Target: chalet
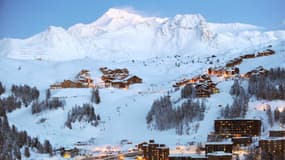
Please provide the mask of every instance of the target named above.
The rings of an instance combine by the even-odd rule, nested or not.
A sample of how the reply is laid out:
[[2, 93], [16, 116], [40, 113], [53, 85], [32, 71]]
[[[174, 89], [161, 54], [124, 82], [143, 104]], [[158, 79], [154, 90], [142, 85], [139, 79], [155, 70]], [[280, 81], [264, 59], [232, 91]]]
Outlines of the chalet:
[[242, 58], [236, 58], [234, 59], [229, 61], [226, 65], [226, 67], [233, 67], [242, 63]]
[[261, 150], [261, 160], [268, 160], [269, 158], [273, 160], [284, 160], [285, 158], [285, 138], [283, 137], [267, 137], [269, 138], [264, 138], [260, 140], [259, 141], [259, 146]]
[[271, 49], [268, 49], [262, 52], [258, 52], [256, 56], [257, 57], [267, 56], [275, 54], [275, 51]]
[[232, 153], [233, 143], [231, 142], [207, 142], [205, 145], [205, 152], [207, 156], [210, 153], [219, 152]]
[[212, 67], [208, 68], [208, 72], [207, 70], [208, 75], [222, 76], [224, 72], [224, 67], [215, 67], [213, 68]]
[[62, 88], [83, 88], [83, 85], [80, 83], [69, 80], [64, 80], [61, 84]]
[[232, 160], [232, 155], [231, 153], [223, 152], [224, 151], [221, 151], [217, 152], [210, 153], [206, 156], [208, 156], [208, 160]]
[[142, 83], [142, 79], [137, 76], [130, 76], [129, 73], [128, 69], [124, 68], [120, 69], [109, 69], [106, 67], [102, 67], [98, 69], [104, 74], [101, 77], [102, 81], [105, 83], [105, 87], [111, 87], [109, 86], [116, 88], [128, 88], [129, 86], [129, 85], [137, 83]]
[[196, 96], [201, 98], [206, 97], [210, 97], [211, 93], [211, 91], [207, 85], [199, 84], [195, 86], [194, 85], [195, 91]]
[[129, 84], [125, 81], [112, 81], [111, 83], [110, 81], [110, 86], [116, 88], [123, 88], [127, 89], [129, 86]]
[[126, 80], [128, 84], [142, 83], [142, 79], [137, 76], [132, 76], [126, 79]]
[[85, 77], [90, 77], [90, 71], [86, 69], [84, 69], [80, 71], [78, 75], [80, 78], [80, 76]]
[[211, 93], [218, 93], [221, 91], [215, 86], [218, 84], [211, 82], [207, 84], [209, 88], [211, 91]]
[[269, 137], [285, 137], [285, 130], [270, 130], [269, 133]]
[[240, 56], [242, 59], [246, 59], [255, 58], [255, 54], [247, 54]]
[[175, 83], [173, 86], [173, 87], [177, 87], [184, 86], [189, 83], [190, 83], [190, 80], [188, 79], [184, 79], [180, 80], [180, 81]]
[[233, 67], [225, 69], [223, 73], [223, 77], [231, 77], [235, 75], [239, 74], [239, 69], [236, 67]]
[[58, 89], [62, 88], [62, 87], [61, 83], [56, 83], [51, 85], [50, 84], [50, 89]]
[[267, 74], [268, 72], [269, 71], [265, 69], [261, 66], [257, 67], [257, 68], [246, 73], [241, 77], [248, 78], [249, 78], [254, 75], [259, 76], [263, 76]]
[[210, 75], [219, 76], [229, 77], [239, 74], [239, 68], [237, 67], [218, 67], [214, 68], [210, 67], [209, 69], [208, 67], [208, 72], [206, 72]]
[[223, 120], [215, 120], [214, 129], [215, 127], [215, 133], [218, 134], [222, 135], [226, 137], [245, 137], [260, 136], [261, 130], [261, 120], [249, 119], [225, 119]]

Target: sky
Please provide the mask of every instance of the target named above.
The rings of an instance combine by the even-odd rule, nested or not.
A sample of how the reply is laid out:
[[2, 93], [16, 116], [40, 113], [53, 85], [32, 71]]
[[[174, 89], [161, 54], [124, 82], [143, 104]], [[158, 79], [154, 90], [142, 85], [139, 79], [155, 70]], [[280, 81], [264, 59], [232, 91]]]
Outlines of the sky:
[[0, 39], [5, 38], [26, 38], [36, 34], [45, 30], [51, 25], [56, 26], [60, 26], [67, 28], [77, 23], [89, 23], [93, 22], [105, 13], [110, 8], [130, 8], [146, 16], [172, 17], [178, 14], [201, 14], [209, 22], [228, 23], [235, 22], [246, 23], [264, 27], [269, 30], [281, 29], [285, 29], [285, 12], [284, 8], [285, 4], [285, 0], [0, 0]]

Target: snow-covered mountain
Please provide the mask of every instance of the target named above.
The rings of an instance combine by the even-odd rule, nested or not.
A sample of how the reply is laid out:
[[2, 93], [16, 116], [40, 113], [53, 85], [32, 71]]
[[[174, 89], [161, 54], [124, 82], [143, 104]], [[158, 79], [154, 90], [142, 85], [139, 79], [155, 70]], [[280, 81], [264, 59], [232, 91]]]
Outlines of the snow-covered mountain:
[[[94, 22], [89, 24], [75, 24], [67, 29], [51, 26], [45, 31], [26, 39], [0, 39], [0, 80], [6, 88], [6, 92], [0, 96], [0, 98], [6, 98], [12, 94], [10, 89], [13, 84], [26, 84], [37, 87], [40, 92], [39, 101], [45, 100], [45, 93], [51, 84], [68, 79], [73, 80], [81, 69], [88, 69], [95, 83], [100, 82], [102, 74], [98, 68], [105, 66], [112, 69], [117, 68], [126, 68], [132, 73], [144, 79], [142, 84], [131, 85], [128, 90], [109, 88], [100, 89], [101, 104], [94, 104], [94, 108], [101, 118], [100, 126], [95, 127], [84, 121], [73, 123], [72, 129], [66, 128], [65, 123], [69, 112], [76, 105], [82, 105], [90, 102], [92, 88], [71, 88], [51, 90], [51, 98], [62, 98], [66, 103], [63, 108], [42, 111], [41, 113], [32, 114], [31, 110], [32, 106], [22, 107], [7, 114], [10, 124], [14, 125], [20, 130], [26, 130], [30, 136], [38, 137], [42, 141], [48, 138], [55, 148], [64, 147], [70, 148], [77, 147], [76, 143], [94, 141], [91, 145], [81, 147], [93, 154], [97, 147], [101, 149], [115, 146], [124, 147], [119, 145], [122, 140], [128, 140], [136, 144], [149, 139], [154, 139], [160, 143], [164, 143], [171, 147], [171, 153], [178, 152], [176, 146], [182, 146], [189, 147], [189, 142], [206, 142], [208, 133], [213, 132], [213, 121], [220, 116], [220, 112], [227, 104], [231, 105], [234, 99], [229, 93], [234, 80], [220, 77], [211, 77], [221, 91], [206, 99], [205, 117], [202, 121], [189, 123], [187, 134], [177, 135], [175, 129], [171, 129], [164, 131], [159, 131], [149, 127], [146, 122], [146, 117], [154, 100], [158, 99], [164, 95], [169, 94], [174, 105], [178, 107], [183, 101], [180, 96], [181, 90], [176, 90], [172, 87], [175, 82], [205, 73], [209, 67], [218, 66], [224, 66], [228, 61], [245, 54], [263, 51], [269, 48], [274, 50], [275, 54], [268, 56], [245, 59], [237, 66], [242, 74], [262, 66], [266, 69], [281, 67], [285, 68], [285, 31], [267, 31], [262, 27], [246, 24], [235, 23], [223, 24], [207, 22], [202, 15], [180, 15], [170, 18], [146, 17], [120, 9], [111, 9]], [[273, 109], [277, 108], [281, 110], [285, 110], [285, 100], [279, 100], [270, 101], [264, 100], [258, 100], [253, 97], [250, 101], [246, 118], [256, 118], [262, 120], [264, 131], [261, 136], [267, 135], [267, 131], [271, 128], [267, 120], [267, 116], [264, 110], [264, 106], [271, 105]], [[38, 160], [41, 155], [33, 153], [32, 157]], [[274, 123], [273, 128], [279, 128], [278, 123]], [[191, 147], [188, 152], [196, 152]], [[243, 86], [247, 88], [246, 79]]]
[[124, 10], [111, 8], [106, 13], [93, 23], [87, 24], [76, 24], [66, 29], [59, 27], [51, 26], [46, 30], [27, 39], [4, 39], [0, 41], [0, 55], [17, 59], [34, 59], [57, 60], [57, 61], [78, 59], [82, 58], [89, 57], [99, 60], [121, 60], [134, 59], [141, 60], [150, 58], [176, 54], [185, 55], [217, 54], [231, 51], [229, 50], [241, 51], [249, 47], [257, 47], [264, 44], [271, 43], [276, 40], [285, 39], [285, 31], [266, 31], [261, 27], [245, 24], [236, 23], [228, 24], [209, 23], [202, 15], [178, 15], [170, 18], [146, 17]]

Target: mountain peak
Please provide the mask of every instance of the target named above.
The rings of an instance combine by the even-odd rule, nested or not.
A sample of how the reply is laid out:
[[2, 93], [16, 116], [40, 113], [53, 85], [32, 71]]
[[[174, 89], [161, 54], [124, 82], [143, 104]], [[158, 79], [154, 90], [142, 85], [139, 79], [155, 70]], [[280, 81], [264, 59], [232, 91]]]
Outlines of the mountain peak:
[[122, 9], [111, 8], [96, 21], [91, 25], [93, 25], [98, 27], [103, 28], [107, 30], [116, 30], [121, 28], [125, 26], [131, 25], [138, 24], [144, 21], [145, 21], [146, 18], [143, 17], [138, 14]]
[[135, 11], [129, 11], [131, 10], [123, 9], [111, 8], [103, 15], [113, 18], [121, 18], [125, 17], [126, 19], [126, 17], [135, 16], [141, 17], [141, 16], [135, 13], [133, 12]]

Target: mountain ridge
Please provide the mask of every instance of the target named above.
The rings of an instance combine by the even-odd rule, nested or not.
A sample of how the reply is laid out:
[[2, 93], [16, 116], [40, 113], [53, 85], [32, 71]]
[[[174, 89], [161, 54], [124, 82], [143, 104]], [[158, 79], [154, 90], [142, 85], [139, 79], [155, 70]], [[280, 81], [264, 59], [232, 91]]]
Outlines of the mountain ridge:
[[207, 22], [205, 18], [200, 14], [188, 15], [190, 14], [181, 15], [179, 14], [173, 17], [162, 18], [158, 17], [145, 17], [127, 10], [111, 8], [104, 14], [95, 21], [89, 24], [78, 23], [66, 29], [54, 26], [49, 26], [47, 30], [25, 39], [2, 39], [0, 42], [0, 55], [17, 59], [36, 59], [58, 61], [62, 61], [78, 59], [89, 57], [100, 60], [110, 60], [121, 61], [131, 59], [142, 60], [158, 56], [163, 56], [179, 54], [217, 54], [221, 52], [235, 48], [243, 49], [250, 46], [257, 46], [261, 43], [266, 44], [277, 39], [285, 39], [285, 31], [278, 31], [278, 34], [274, 31], [264, 32], [262, 27], [247, 24], [235, 23], [223, 24]]

